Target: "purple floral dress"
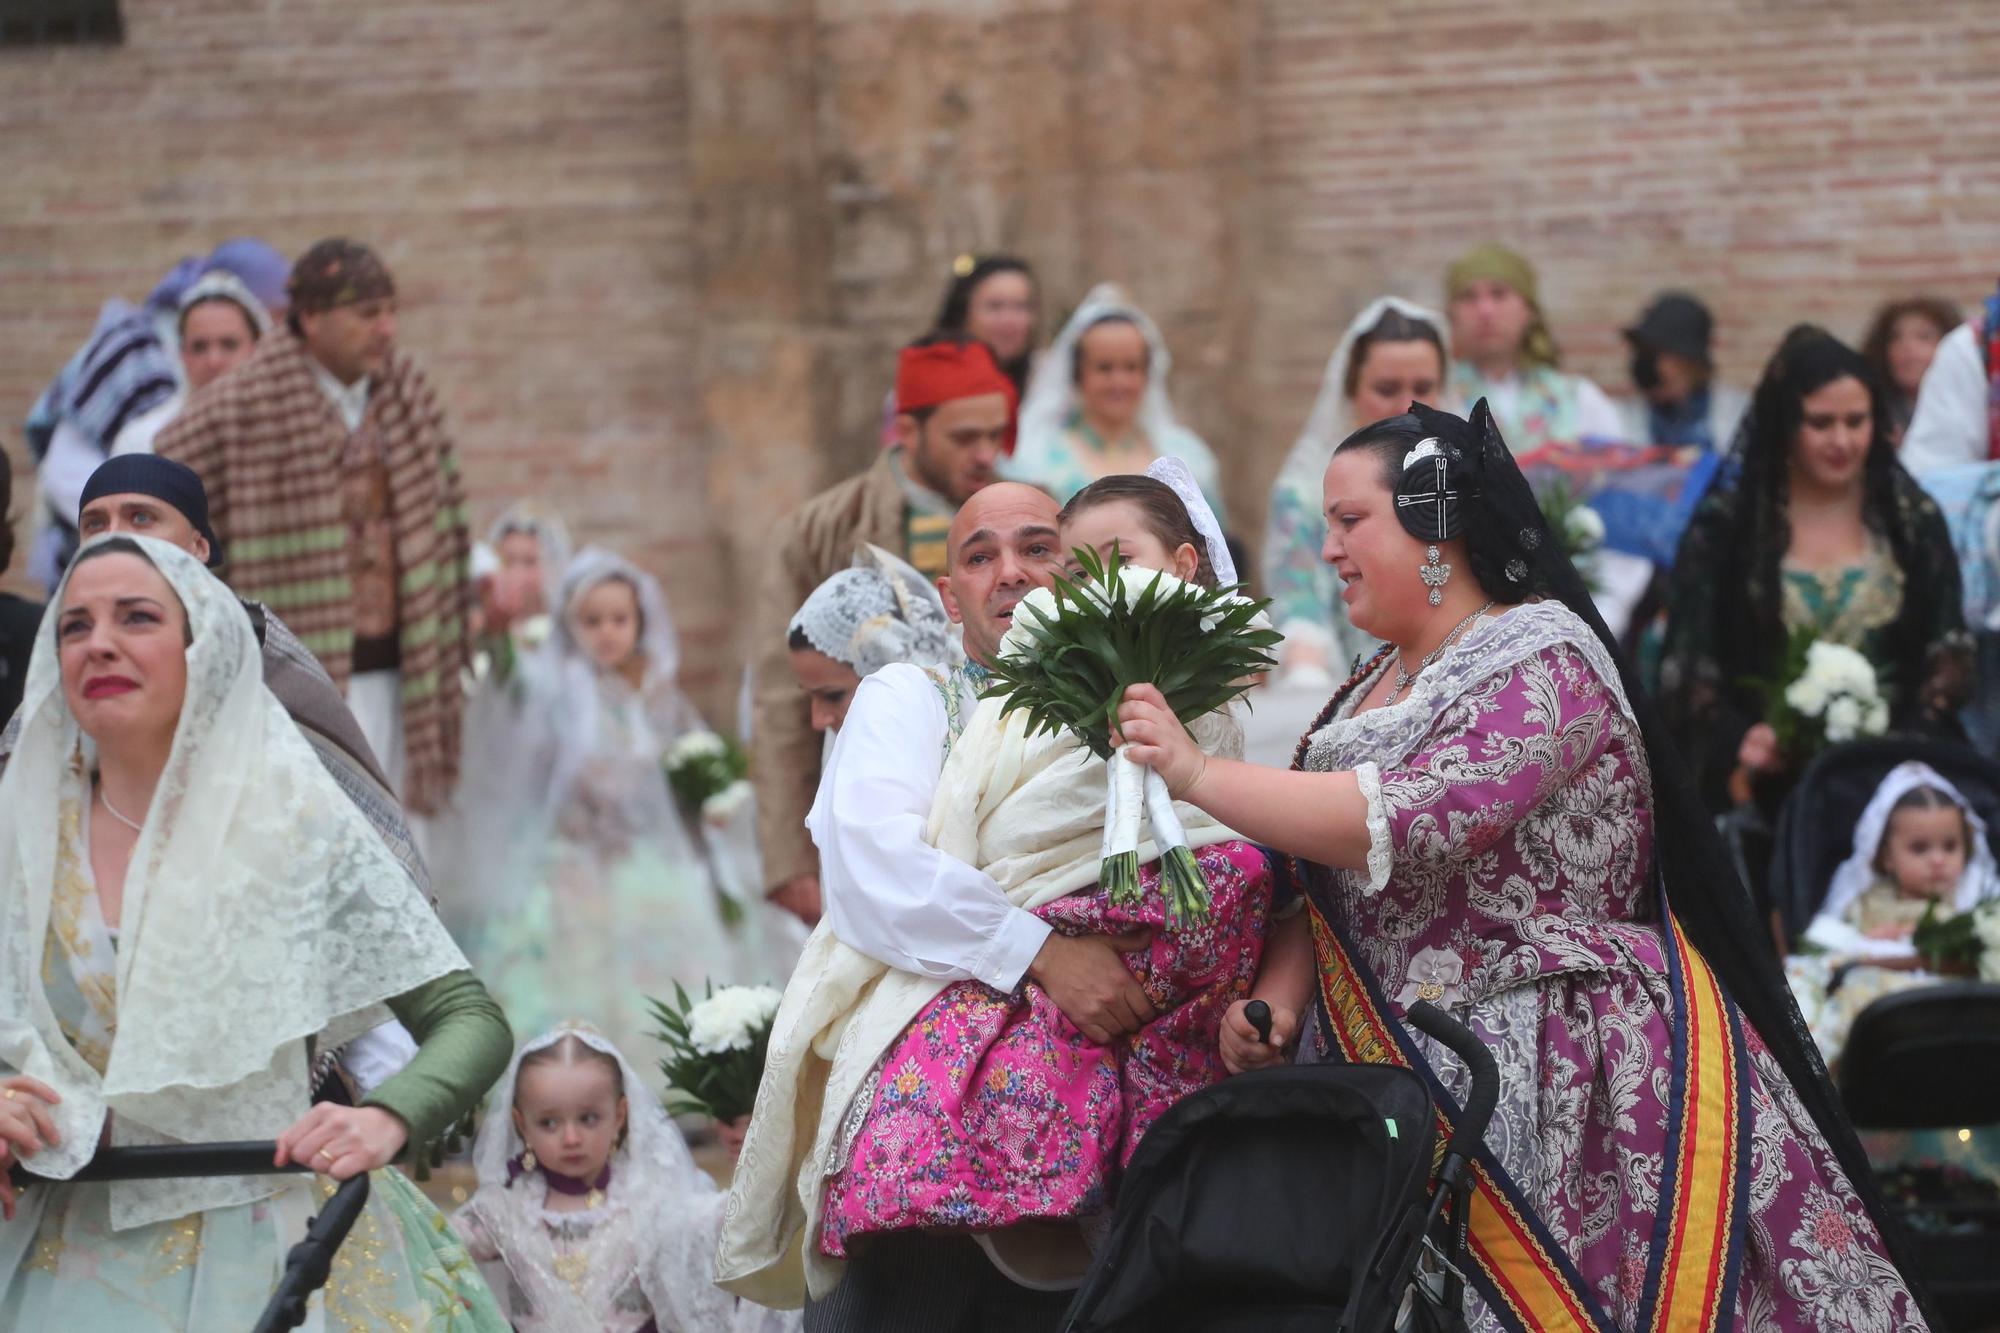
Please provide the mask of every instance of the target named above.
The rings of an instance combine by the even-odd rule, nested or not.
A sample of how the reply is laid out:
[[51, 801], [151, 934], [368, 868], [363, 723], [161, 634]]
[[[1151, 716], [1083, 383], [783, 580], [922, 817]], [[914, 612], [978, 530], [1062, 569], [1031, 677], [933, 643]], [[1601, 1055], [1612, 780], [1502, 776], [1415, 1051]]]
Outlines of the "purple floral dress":
[[1143, 868], [1141, 905], [1115, 908], [1101, 890], [1076, 893], [1036, 909], [1055, 929], [1069, 935], [1120, 933], [1141, 925], [1157, 930], [1148, 948], [1126, 956], [1158, 1013], [1156, 1021], [1111, 1047], [1094, 1046], [1032, 982], [1010, 996], [971, 980], [951, 985], [930, 1003], [883, 1059], [862, 1117], [835, 1158], [846, 1164], [828, 1181], [820, 1244], [824, 1254], [845, 1258], [848, 1241], [865, 1233], [927, 1227], [987, 1231], [1029, 1219], [1079, 1218], [1108, 1208], [1110, 1190], [1148, 1128], [1177, 1100], [1225, 1076], [1217, 1046], [1221, 1018], [1231, 1002], [1245, 994], [1260, 961], [1272, 886], [1265, 854], [1248, 843], [1231, 840], [1196, 853], [1213, 893], [1208, 923], [1164, 929], [1156, 863]]
[[[1346, 710], [1308, 740], [1304, 768], [1356, 772], [1368, 803], [1371, 846], [1368, 872], [1311, 870], [1308, 886], [1316, 908], [1341, 927], [1398, 1010], [1425, 992], [1477, 1032], [1498, 1057], [1503, 1093], [1486, 1141], [1615, 1325], [1632, 1328], [1639, 1312], [1666, 1148], [1673, 997], [1648, 877], [1653, 831], [1650, 775], [1642, 742], [1611, 661], [1582, 622], [1558, 603], [1521, 605], [1480, 625], [1421, 678], [1406, 700], [1353, 718]], [[1775, 1060], [1750, 1032], [1749, 1217], [1733, 1326], [1747, 1330], [1902, 1330], [1925, 1327], [1871, 1220]], [[1419, 1038], [1433, 1069], [1461, 1100], [1470, 1082], [1454, 1057]], [[1475, 1291], [1467, 1297], [1471, 1328], [1507, 1328]], [[1338, 1059], [1337, 1050], [1315, 1029], [1303, 1045], [1301, 1059]]]

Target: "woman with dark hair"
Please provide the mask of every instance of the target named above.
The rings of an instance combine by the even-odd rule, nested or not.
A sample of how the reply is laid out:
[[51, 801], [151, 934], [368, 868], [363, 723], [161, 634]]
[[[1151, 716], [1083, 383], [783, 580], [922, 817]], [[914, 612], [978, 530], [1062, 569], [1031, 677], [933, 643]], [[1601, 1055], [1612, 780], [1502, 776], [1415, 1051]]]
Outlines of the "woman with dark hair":
[[1954, 716], [1969, 690], [1971, 658], [1962, 612], [1960, 573], [1941, 511], [1902, 468], [1887, 434], [1884, 392], [1864, 358], [1821, 329], [1802, 324], [1789, 332], [1763, 374], [1734, 448], [1732, 472], [1699, 505], [1680, 546], [1668, 593], [1668, 618], [1661, 669], [1662, 708], [1686, 746], [1710, 808], [1719, 812], [1750, 796], [1772, 810], [1796, 776], [1793, 759], [1781, 753], [1756, 683], [1778, 673], [1792, 635], [1800, 631], [1861, 651], [1876, 667], [1894, 729], [1958, 735]]
[[1439, 403], [1450, 361], [1442, 315], [1391, 295], [1372, 302], [1350, 324], [1329, 361], [1311, 412], [1272, 489], [1261, 571], [1264, 589], [1273, 600], [1272, 615], [1286, 639], [1280, 651], [1281, 671], [1316, 668], [1322, 672], [1343, 669], [1358, 654], [1372, 653], [1379, 644], [1352, 626], [1339, 599], [1340, 583], [1320, 554], [1327, 530], [1322, 505], [1322, 478], [1338, 443], [1358, 425], [1396, 415], [1414, 402]]
[[937, 331], [961, 332], [986, 342], [1019, 393], [1025, 391], [1038, 329], [1038, 290], [1033, 271], [1025, 261], [1012, 255], [996, 254], [975, 257], [968, 255], [959, 257], [934, 325]]
[[[0, 592], [0, 730], [4, 728], [21, 702], [36, 629], [42, 614], [42, 606], [11, 594]], [[11, 506], [11, 461], [0, 451], [0, 576], [8, 569], [14, 547], [13, 516]]]
[[1152, 686], [1129, 688], [1119, 718], [1129, 756], [1158, 770], [1175, 796], [1291, 859], [1309, 910], [1274, 926], [1252, 995], [1273, 1010], [1268, 1042], [1245, 1019], [1241, 1001], [1224, 1017], [1223, 1056], [1233, 1069], [1273, 1064], [1296, 1038], [1301, 1061], [1394, 1062], [1428, 1075], [1447, 1106], [1461, 1104], [1470, 1079], [1458, 1060], [1408, 1027], [1401, 1016], [1418, 999], [1445, 1008], [1479, 1035], [1500, 1065], [1502, 1095], [1475, 1170], [1467, 1320], [1471, 1329], [1916, 1329], [1923, 1315], [1884, 1246], [1867, 1167], [1752, 912], [1675, 752], [1482, 403], [1469, 421], [1425, 408], [1362, 428], [1341, 445], [1325, 475], [1328, 546], [1352, 620], [1386, 645], [1334, 695], [1288, 772], [1200, 754]]
[[1961, 323], [1962, 316], [1955, 304], [1937, 297], [1918, 297], [1892, 301], [1879, 308], [1862, 346], [1862, 355], [1884, 388], [1888, 417], [1885, 428], [1893, 446], [1899, 448], [1914, 411], [1919, 388], [1942, 339]]

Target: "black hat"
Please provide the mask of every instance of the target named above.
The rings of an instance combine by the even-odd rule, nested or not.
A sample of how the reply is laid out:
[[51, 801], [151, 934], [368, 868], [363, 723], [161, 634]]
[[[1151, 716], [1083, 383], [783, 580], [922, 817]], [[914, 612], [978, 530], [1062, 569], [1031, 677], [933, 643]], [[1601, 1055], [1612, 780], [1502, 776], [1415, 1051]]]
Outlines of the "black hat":
[[208, 566], [213, 567], [222, 563], [223, 549], [209, 522], [207, 496], [200, 475], [182, 463], [151, 454], [137, 453], [113, 456], [95, 470], [86, 482], [79, 503], [79, 512], [96, 499], [109, 495], [138, 494], [157, 499], [179, 512], [209, 544]]
[[1634, 345], [1655, 351], [1679, 355], [1705, 366], [1710, 365], [1713, 319], [1709, 310], [1698, 298], [1683, 292], [1665, 292], [1656, 297], [1635, 324], [1623, 330], [1624, 336]]

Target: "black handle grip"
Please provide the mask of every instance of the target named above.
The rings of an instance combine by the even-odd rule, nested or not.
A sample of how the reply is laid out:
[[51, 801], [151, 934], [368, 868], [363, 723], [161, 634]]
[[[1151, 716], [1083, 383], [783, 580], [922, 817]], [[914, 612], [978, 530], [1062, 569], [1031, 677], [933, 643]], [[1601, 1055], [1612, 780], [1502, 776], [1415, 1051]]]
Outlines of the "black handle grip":
[[[102, 1148], [68, 1180], [76, 1182], [136, 1180], [215, 1176], [274, 1174], [311, 1171], [310, 1164], [294, 1163], [281, 1168], [273, 1165], [276, 1149], [275, 1141], [243, 1141], [208, 1144], [140, 1145]], [[17, 1183], [32, 1183], [43, 1179], [15, 1165], [12, 1176]]]
[[1244, 1016], [1256, 1031], [1261, 1041], [1268, 1044], [1271, 1039], [1273, 1017], [1269, 1006], [1264, 1000], [1251, 1000], [1245, 1005]]
[[1434, 1039], [1458, 1056], [1471, 1072], [1471, 1090], [1455, 1128], [1449, 1150], [1469, 1156], [1468, 1145], [1481, 1139], [1497, 1105], [1500, 1083], [1497, 1064], [1489, 1048], [1469, 1029], [1427, 1001], [1417, 1001], [1406, 1010], [1405, 1017], [1412, 1026]]

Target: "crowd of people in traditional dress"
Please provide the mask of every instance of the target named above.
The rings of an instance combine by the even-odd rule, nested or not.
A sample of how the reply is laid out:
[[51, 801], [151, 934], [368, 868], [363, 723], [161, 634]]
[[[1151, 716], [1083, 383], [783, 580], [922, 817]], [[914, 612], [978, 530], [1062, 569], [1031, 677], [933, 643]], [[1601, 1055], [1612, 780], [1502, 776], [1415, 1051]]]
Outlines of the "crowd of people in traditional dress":
[[[333, 1271], [323, 1313], [352, 1327], [575, 1329], [1057, 1329], [1147, 1129], [1187, 1095], [1252, 1069], [1352, 1060], [1370, 1023], [1462, 1095], [1467, 1069], [1396, 1021], [1419, 998], [1447, 1008], [1493, 1052], [1504, 1078], [1486, 1169], [1536, 1226], [1596, 1328], [1673, 1320], [1658, 1272], [1663, 1168], [1702, 1113], [1683, 1084], [1696, 1024], [1686, 978], [1712, 978], [1736, 1065], [1731, 1256], [1704, 1290], [1719, 1324], [1744, 1329], [1921, 1329], [1925, 1303], [1828, 1072], [1870, 1002], [1943, 981], [1918, 932], [2000, 895], [1977, 784], [2000, 748], [2000, 688], [1985, 641], [2000, 614], [2000, 293], [1971, 311], [1921, 293], [1877, 311], [1858, 348], [1810, 324], [1789, 330], [1747, 391], [1717, 378], [1711, 310], [1688, 291], [1662, 291], [1625, 330], [1632, 382], [1620, 401], [1564, 365], [1531, 261], [1497, 244], [1469, 250], [1442, 275], [1440, 309], [1391, 293], [1353, 314], [1252, 534], [1220, 458], [1174, 409], [1170, 342], [1129, 291], [1093, 286], [1045, 344], [1046, 293], [1025, 259], [966, 256], [949, 276], [937, 320], [888, 365], [879, 455], [782, 519], [755, 589], [741, 719], [706, 719], [682, 690], [673, 609], [655, 576], [525, 499], [476, 535], [454, 428], [398, 327], [396, 277], [367, 244], [329, 238], [293, 260], [244, 237], [177, 265], [138, 306], [113, 299], [25, 418], [34, 476], [0, 474], [0, 551], [47, 599], [0, 598], [0, 1161], [0, 1325], [173, 1330], [248, 1325], [321, 1196], [301, 1177], [68, 1183], [99, 1145], [275, 1139], [278, 1157], [337, 1180], [372, 1172], [361, 1259]], [[1025, 596], [1074, 571], [1077, 548], [1262, 598], [1282, 644], [1246, 700], [1185, 726], [1150, 685], [1127, 688], [1117, 715], [1124, 755], [1161, 776], [1214, 899], [1206, 921], [1120, 900], [1098, 883], [1106, 761], [1004, 713], [989, 676]], [[1788, 723], [1786, 673], [1809, 642], [1854, 650], [1880, 696], [1834, 730], [1899, 745], [1795, 921], [1763, 883], [1773, 834], [1817, 768]], [[649, 997], [759, 981], [782, 987], [754, 1113], [720, 1125], [668, 1114]], [[742, 794], [691, 807], [667, 776], [677, 753], [720, 736], [749, 753]], [[397, 1165], [447, 1156], [476, 1110], [471, 1198], [447, 1220]], [[1522, 1312], [1477, 1279], [1465, 1299], [1470, 1328], [1522, 1328]], [[1956, 1159], [2000, 1182], [1983, 1135]], [[1579, 545], [1548, 498], [1592, 513]], [[725, 1146], [721, 1187], [689, 1148]]]

